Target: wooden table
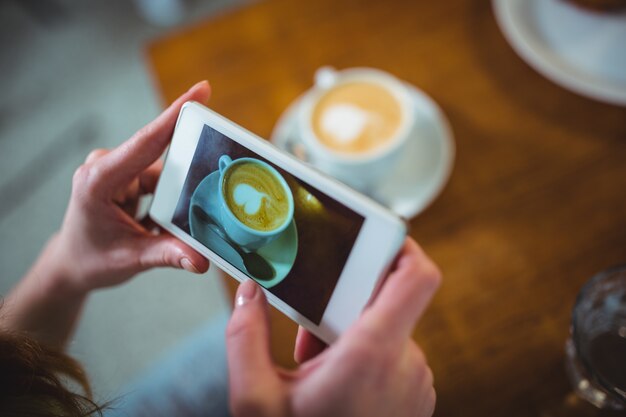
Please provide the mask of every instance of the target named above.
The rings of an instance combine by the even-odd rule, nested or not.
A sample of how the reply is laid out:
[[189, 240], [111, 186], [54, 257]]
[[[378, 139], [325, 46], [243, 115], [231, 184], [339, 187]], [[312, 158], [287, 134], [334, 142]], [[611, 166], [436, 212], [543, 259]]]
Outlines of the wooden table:
[[[411, 234], [442, 268], [445, 282], [415, 332], [415, 338], [424, 349], [435, 374], [439, 416], [544, 416], [569, 415], [558, 406], [571, 388], [564, 373], [564, 342], [568, 333], [569, 314], [578, 289], [593, 273], [626, 260], [626, 110], [581, 98], [549, 82], [526, 65], [507, 44], [497, 27], [488, 1], [311, 1], [267, 0], [227, 13], [153, 42], [148, 49], [149, 62], [165, 102], [170, 102], [197, 80], [209, 79], [214, 89], [210, 107], [266, 138], [287, 104], [310, 86], [315, 69], [325, 64], [337, 67], [370, 66], [384, 69], [422, 88], [440, 104], [453, 126], [458, 154], [450, 184], [431, 207], [411, 221]], [[279, 362], [289, 365], [295, 326], [274, 316], [274, 344]]]

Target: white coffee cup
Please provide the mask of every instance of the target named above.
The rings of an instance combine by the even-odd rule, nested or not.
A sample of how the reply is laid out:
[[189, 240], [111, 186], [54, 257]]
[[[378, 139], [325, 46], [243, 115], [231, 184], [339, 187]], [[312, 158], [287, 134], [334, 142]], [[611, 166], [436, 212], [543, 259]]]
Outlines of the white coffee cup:
[[[315, 85], [303, 97], [297, 115], [298, 131], [310, 163], [330, 175], [356, 189], [366, 193], [380, 184], [392, 171], [414, 129], [415, 121], [415, 107], [413, 99], [407, 86], [401, 81], [389, 73], [371, 68], [354, 68], [338, 71], [329, 67], [322, 67], [315, 73]], [[349, 154], [338, 152], [325, 145], [317, 136], [313, 127], [313, 113], [320, 99], [332, 89], [343, 84], [356, 82], [371, 83], [386, 89], [398, 103], [402, 114], [401, 121], [392, 138], [382, 147], [374, 149], [370, 152]]]

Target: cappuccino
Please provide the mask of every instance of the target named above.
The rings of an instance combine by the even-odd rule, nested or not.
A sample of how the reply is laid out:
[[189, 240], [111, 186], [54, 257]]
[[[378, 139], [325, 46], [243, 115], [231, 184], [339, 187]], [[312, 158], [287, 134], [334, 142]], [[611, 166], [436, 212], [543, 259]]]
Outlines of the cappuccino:
[[401, 105], [394, 95], [385, 87], [374, 82], [358, 81], [353, 81], [334, 86], [320, 98], [313, 109], [311, 122], [314, 134], [323, 145], [334, 151], [346, 154], [359, 154], [370, 153], [383, 148], [391, 143], [397, 135], [403, 121], [403, 113]]
[[233, 164], [228, 170], [223, 178], [222, 191], [226, 204], [234, 216], [243, 224], [258, 231], [271, 231], [280, 227], [284, 224], [289, 214], [290, 204], [284, 188], [282, 184], [275, 174], [259, 163], [246, 161]]

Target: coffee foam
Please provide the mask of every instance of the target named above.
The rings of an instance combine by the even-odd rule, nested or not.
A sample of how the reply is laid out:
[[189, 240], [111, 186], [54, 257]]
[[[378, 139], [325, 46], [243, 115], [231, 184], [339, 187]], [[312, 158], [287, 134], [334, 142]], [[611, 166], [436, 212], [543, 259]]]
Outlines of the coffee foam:
[[370, 152], [383, 147], [395, 138], [403, 122], [404, 115], [399, 101], [389, 89], [382, 85], [368, 81], [353, 81], [330, 88], [324, 95], [320, 97], [312, 112], [312, 127], [318, 140], [327, 147], [336, 151], [348, 154], [354, 154]]
[[227, 205], [236, 218], [244, 224], [256, 230], [267, 231], [273, 230], [283, 225], [287, 217], [289, 209], [289, 201], [281, 182], [275, 175], [262, 165], [254, 162], [240, 162], [229, 168], [224, 178], [223, 192]]
[[326, 133], [335, 137], [337, 141], [345, 144], [356, 141], [370, 121], [372, 115], [368, 112], [352, 104], [337, 104], [329, 106], [322, 114], [320, 122], [322, 130]]
[[247, 215], [253, 215], [258, 213], [263, 203], [263, 198], [269, 198], [265, 193], [260, 192], [253, 187], [247, 184], [237, 184], [233, 193], [233, 197], [236, 204], [243, 207], [244, 211]]

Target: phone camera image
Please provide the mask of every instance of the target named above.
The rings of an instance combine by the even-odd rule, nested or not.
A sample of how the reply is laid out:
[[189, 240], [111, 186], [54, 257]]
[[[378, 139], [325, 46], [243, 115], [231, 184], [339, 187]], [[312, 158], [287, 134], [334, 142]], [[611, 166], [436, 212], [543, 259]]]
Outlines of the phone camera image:
[[364, 221], [362, 216], [214, 129], [204, 125], [172, 219], [173, 223], [206, 247], [298, 311], [313, 323], [319, 324]]

